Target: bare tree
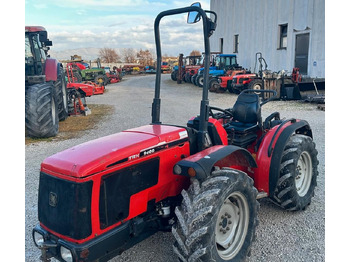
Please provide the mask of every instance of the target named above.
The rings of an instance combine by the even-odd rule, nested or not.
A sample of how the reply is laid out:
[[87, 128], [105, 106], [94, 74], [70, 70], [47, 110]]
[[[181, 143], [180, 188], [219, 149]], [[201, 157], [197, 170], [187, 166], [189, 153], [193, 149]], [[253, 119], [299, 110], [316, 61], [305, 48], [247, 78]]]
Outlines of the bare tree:
[[99, 50], [99, 54], [101, 58], [102, 62], [109, 63], [119, 62], [117, 61], [120, 60], [120, 57], [115, 50], [111, 48], [108, 48], [104, 47], [106, 48], [102, 48]]
[[151, 65], [153, 65], [154, 60], [153, 57], [152, 53], [148, 50], [144, 50], [144, 52], [141, 48], [139, 52], [137, 52], [136, 56], [140, 64], [144, 66]]
[[124, 62], [127, 63], [136, 63], [136, 53], [134, 49], [130, 48], [124, 48], [122, 51], [122, 57]]
[[193, 50], [192, 52], [191, 50], [190, 56], [201, 56], [201, 52], [198, 50]]

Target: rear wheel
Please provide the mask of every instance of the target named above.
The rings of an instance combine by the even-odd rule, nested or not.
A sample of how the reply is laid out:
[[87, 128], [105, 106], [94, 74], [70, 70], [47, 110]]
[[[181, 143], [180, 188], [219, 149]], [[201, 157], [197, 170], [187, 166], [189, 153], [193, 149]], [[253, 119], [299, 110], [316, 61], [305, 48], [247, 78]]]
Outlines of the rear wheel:
[[257, 191], [253, 185], [253, 180], [243, 172], [231, 169], [222, 169], [224, 170], [213, 171], [212, 175], [200, 185], [198, 180], [193, 180], [191, 185], [188, 191], [182, 190], [183, 201], [182, 205], [175, 210], [178, 220], [177, 224], [173, 227], [172, 232], [176, 240], [173, 247], [174, 251], [177, 255], [180, 261], [243, 261], [248, 253], [255, 235], [255, 229], [258, 224], [257, 214], [259, 205], [256, 199]]
[[44, 138], [49, 137], [56, 136], [58, 132], [58, 112], [54, 86], [50, 83], [42, 83], [27, 87], [25, 95], [25, 120], [26, 132], [28, 136], [36, 138]]
[[191, 83], [191, 76], [189, 72], [186, 72], [185, 77], [185, 82], [190, 83]]
[[191, 83], [195, 85], [195, 80], [197, 76], [197, 74], [195, 74], [191, 76]]
[[179, 71], [175, 70], [177, 71], [173, 71], [171, 74], [171, 78], [173, 81], [177, 81], [177, 72]]
[[291, 137], [284, 150], [280, 167], [280, 176], [272, 199], [280, 206], [287, 210], [303, 210], [309, 205], [314, 194], [314, 190], [317, 184], [317, 177], [318, 173], [317, 168], [318, 164], [317, 155], [317, 151], [311, 137], [296, 134]]
[[96, 84], [100, 85], [104, 85], [105, 80], [104, 75], [100, 74], [96, 76], [95, 79], [94, 78]]
[[263, 83], [261, 79], [256, 79], [252, 80], [249, 84], [247, 89], [262, 90], [263, 88]]
[[65, 78], [63, 72], [63, 68], [60, 67], [58, 76], [57, 77], [57, 81], [54, 82], [54, 84], [56, 95], [57, 104], [59, 121], [61, 121], [65, 120], [68, 116], [68, 110], [67, 91]]
[[80, 83], [82, 82], [82, 77], [80, 73], [76, 71], [74, 71], [73, 74], [73, 82]]

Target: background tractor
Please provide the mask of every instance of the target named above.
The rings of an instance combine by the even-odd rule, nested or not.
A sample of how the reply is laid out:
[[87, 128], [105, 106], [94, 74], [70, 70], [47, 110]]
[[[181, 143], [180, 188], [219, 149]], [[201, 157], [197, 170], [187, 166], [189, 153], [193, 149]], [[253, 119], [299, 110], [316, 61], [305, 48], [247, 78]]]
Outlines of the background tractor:
[[[202, 57], [200, 56], [188, 56], [184, 57], [184, 59], [180, 54], [179, 59], [183, 60], [181, 64], [182, 64], [181, 76], [179, 76], [183, 81], [187, 82], [191, 82], [191, 76], [197, 73], [198, 69], [202, 67], [201, 63]], [[178, 60], [178, 65], [174, 66], [171, 74], [171, 78], [173, 81], [177, 81], [178, 77], [180, 60], [179, 62]]]
[[105, 70], [102, 68], [101, 63], [99, 58], [97, 58], [96, 63], [97, 63], [97, 67], [90, 68], [85, 66], [81, 57], [77, 56], [71, 56], [71, 60], [66, 64], [73, 67], [73, 73], [78, 82], [87, 81], [93, 81], [97, 84], [103, 85], [106, 86], [109, 82], [109, 78], [106, 74]]
[[39, 26], [26, 26], [25, 29], [25, 120], [26, 134], [31, 137], [39, 138], [55, 136], [58, 132], [58, 122], [67, 118], [68, 114], [68, 108], [66, 84], [63, 67], [56, 59], [48, 57], [49, 46], [52, 46], [52, 42], [48, 40], [46, 28]]
[[[152, 108], [152, 123], [87, 142], [46, 158], [41, 165], [38, 200], [38, 213], [39, 223], [33, 230], [33, 240], [42, 253], [41, 259], [46, 262], [51, 256], [63, 261], [106, 261], [160, 230], [171, 231], [175, 240], [173, 249], [180, 261], [242, 261], [249, 253], [258, 223], [258, 198], [269, 197], [280, 206], [288, 210], [303, 210], [309, 205], [316, 185], [318, 159], [310, 126], [306, 121], [293, 118], [281, 120], [278, 112], [273, 113], [263, 120], [261, 114], [261, 107], [273, 98], [261, 102], [255, 89], [241, 93], [232, 108], [225, 109], [209, 106], [208, 93], [210, 55], [209, 39], [216, 27], [217, 16], [215, 12], [203, 10], [197, 2], [193, 6], [164, 11], [157, 16], [154, 24], [157, 58], [157, 70]], [[188, 23], [203, 22], [204, 53], [204, 82], [199, 116], [191, 118], [185, 126], [163, 124], [160, 120], [161, 101], [160, 97], [161, 57], [159, 27], [162, 17], [188, 13]], [[276, 93], [269, 90], [260, 90], [261, 93]], [[212, 21], [206, 13], [212, 14]]]
[[[210, 80], [209, 87], [210, 89], [213, 84], [218, 82], [218, 77], [221, 76], [231, 73], [231, 71], [240, 70], [242, 70], [242, 67], [238, 65], [237, 61], [237, 57], [236, 54], [220, 54], [216, 57], [214, 62], [215, 66], [211, 67], [209, 71], [209, 76]], [[198, 72], [197, 76], [194, 80], [195, 85], [200, 86], [198, 87], [203, 87], [204, 80], [203, 69], [199, 69]]]

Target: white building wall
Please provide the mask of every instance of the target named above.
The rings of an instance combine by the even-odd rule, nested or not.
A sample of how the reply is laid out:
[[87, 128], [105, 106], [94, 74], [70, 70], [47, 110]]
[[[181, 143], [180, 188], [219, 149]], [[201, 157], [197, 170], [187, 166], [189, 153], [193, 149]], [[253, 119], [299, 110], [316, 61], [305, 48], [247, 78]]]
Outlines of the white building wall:
[[[291, 72], [294, 66], [295, 54], [295, 39], [297, 34], [309, 33], [308, 76], [325, 78], [325, 0], [211, 0], [211, 9], [218, 14], [217, 29], [211, 37], [210, 42], [212, 51], [220, 51], [220, 38], [223, 38], [223, 53], [233, 53], [234, 47], [234, 35], [239, 34], [238, 61], [243, 67], [254, 70], [255, 56], [256, 52], [261, 52], [267, 63], [270, 70], [277, 71], [284, 69]], [[287, 49], [278, 49], [279, 45], [279, 25], [288, 24], [287, 39]]]

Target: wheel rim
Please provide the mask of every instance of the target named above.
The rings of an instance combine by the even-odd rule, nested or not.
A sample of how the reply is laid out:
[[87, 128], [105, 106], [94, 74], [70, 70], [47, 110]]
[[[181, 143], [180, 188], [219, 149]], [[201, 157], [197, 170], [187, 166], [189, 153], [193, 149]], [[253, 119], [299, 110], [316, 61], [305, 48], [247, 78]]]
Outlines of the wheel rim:
[[253, 87], [254, 90], [261, 90], [261, 85], [259, 84], [255, 84]]
[[246, 198], [242, 193], [238, 192], [234, 192], [225, 200], [219, 212], [216, 224], [215, 233], [216, 248], [220, 257], [225, 260], [229, 260], [236, 256], [242, 247], [248, 230], [249, 218], [249, 207], [248, 202]]
[[200, 80], [198, 81], [200, 85], [203, 85], [204, 81], [204, 78], [202, 77], [198, 79]]
[[298, 194], [302, 197], [306, 195], [308, 191], [311, 184], [312, 176], [312, 162], [310, 154], [308, 152], [304, 151], [305, 152], [302, 152], [298, 160], [296, 170], [297, 174], [295, 178], [295, 183]]

